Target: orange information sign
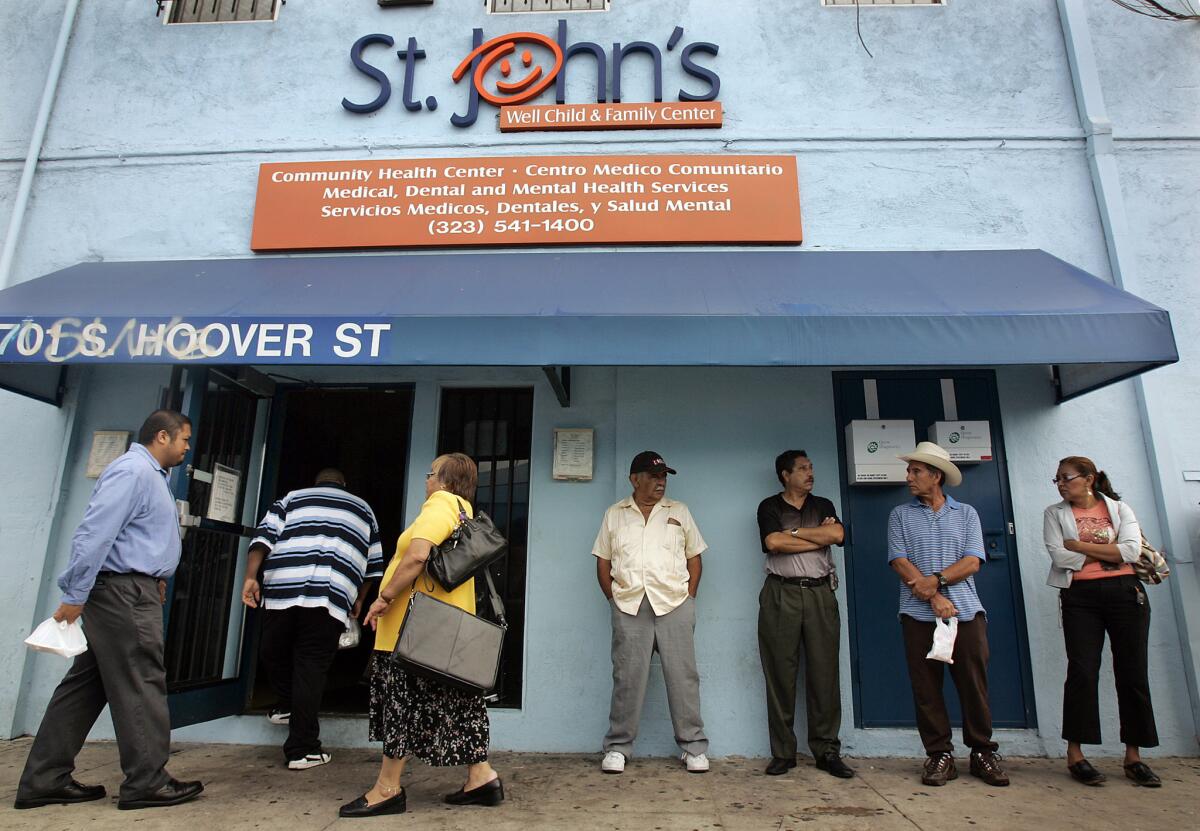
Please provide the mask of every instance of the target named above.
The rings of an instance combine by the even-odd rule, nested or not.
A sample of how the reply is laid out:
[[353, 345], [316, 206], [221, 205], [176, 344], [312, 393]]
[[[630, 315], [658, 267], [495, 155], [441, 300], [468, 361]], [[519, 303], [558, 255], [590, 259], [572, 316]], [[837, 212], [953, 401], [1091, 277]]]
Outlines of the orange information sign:
[[499, 115], [499, 129], [504, 132], [534, 131], [652, 129], [720, 127], [723, 121], [723, 108], [720, 101], [707, 102], [641, 103], [615, 103], [502, 106]]
[[801, 243], [802, 237], [795, 157], [727, 154], [682, 156], [653, 155], [637, 156], [503, 157], [267, 163], [261, 165], [250, 248], [257, 251], [383, 247], [569, 245], [637, 243]]

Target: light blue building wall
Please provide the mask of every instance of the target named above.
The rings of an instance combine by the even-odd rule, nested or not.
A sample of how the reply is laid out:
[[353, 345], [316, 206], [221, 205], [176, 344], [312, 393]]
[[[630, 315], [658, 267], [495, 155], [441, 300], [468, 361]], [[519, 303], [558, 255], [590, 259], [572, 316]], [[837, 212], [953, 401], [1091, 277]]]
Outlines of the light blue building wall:
[[[806, 250], [1041, 248], [1104, 279], [1113, 279], [1112, 256], [1102, 221], [1114, 208], [1098, 202], [1070, 59], [1084, 41], [1096, 55], [1097, 86], [1112, 122], [1123, 226], [1117, 239], [1127, 289], [1170, 310], [1182, 361], [1144, 377], [1144, 399], [1154, 418], [1140, 416], [1138, 388], [1129, 380], [1058, 406], [1046, 368], [997, 369], [1039, 728], [1002, 733], [1005, 752], [1059, 754], [1064, 658], [1055, 592], [1046, 587], [1040, 521], [1056, 459], [1072, 452], [1094, 456], [1137, 510], [1152, 540], [1167, 519], [1176, 571], [1172, 584], [1152, 589], [1151, 676], [1163, 753], [1196, 754], [1195, 651], [1200, 604], [1192, 552], [1200, 543], [1200, 483], [1183, 481], [1183, 470], [1200, 470], [1199, 287], [1195, 206], [1200, 195], [1200, 28], [1149, 21], [1104, 2], [950, 0], [944, 8], [861, 9], [861, 47], [852, 10], [820, 8], [819, 0], [736, 4], [711, 0], [647, 3], [613, 0], [610, 13], [567, 15], [570, 40], [665, 42], [676, 24], [685, 39], [716, 41], [726, 124], [721, 130], [499, 134], [486, 107], [475, 127], [459, 131], [447, 122], [466, 97], [448, 78], [478, 25], [489, 35], [521, 29], [554, 34], [555, 15], [487, 16], [481, 3], [436, 2], [429, 8], [379, 9], [372, 3], [289, 2], [275, 23], [164, 27], [144, 0], [81, 2], [14, 255], [14, 284], [81, 261], [247, 257], [258, 164], [269, 161], [541, 154], [760, 153], [796, 155]], [[412, 517], [434, 441], [439, 390], [446, 385], [522, 385], [536, 388], [523, 707], [493, 712], [493, 742], [498, 749], [594, 751], [604, 731], [609, 693], [608, 622], [589, 553], [602, 510], [627, 492], [624, 473], [631, 454], [653, 446], [679, 469], [670, 492], [689, 503], [708, 541], [697, 634], [704, 712], [716, 754], [766, 755], [767, 744], [755, 631], [761, 563], [752, 519], [756, 502], [776, 489], [770, 461], [784, 446], [805, 446], [814, 457], [820, 492], [839, 503], [837, 434], [829, 369], [655, 368], [650, 354], [643, 368], [576, 368], [571, 408], [560, 408], [539, 369], [336, 369], [336, 380], [413, 383], [415, 395], [407, 516]], [[58, 603], [54, 584], [93, 482], [84, 477], [89, 436], [96, 429], [135, 429], [169, 380], [167, 368], [103, 368], [73, 372], [62, 409], [0, 393], [0, 703], [0, 734], [32, 733], [65, 662], [25, 652], [19, 640]], [[66, 0], [10, 0], [0, 6], [0, 76], [16, 81], [0, 85], [0, 220], [7, 228]], [[377, 53], [395, 88], [390, 104], [370, 117], [347, 113], [340, 99], [369, 100], [377, 88], [349, 66], [349, 44], [371, 31], [418, 39], [428, 56], [418, 67], [418, 92], [443, 102], [436, 112], [406, 113], [400, 103], [401, 63]], [[590, 483], [554, 483], [550, 477], [550, 431], [576, 425], [596, 428], [596, 476]], [[854, 728], [847, 635], [843, 633], [844, 742], [856, 756], [919, 752], [915, 730]], [[176, 731], [180, 739], [276, 742], [261, 718], [242, 715]], [[637, 752], [666, 755], [673, 746], [660, 675], [655, 669]], [[570, 63], [569, 102], [594, 100], [594, 69], [585, 57]], [[329, 744], [365, 744], [365, 722], [347, 718], [325, 724]], [[650, 97], [644, 68], [634, 58], [627, 69], [626, 101]], [[664, 52], [664, 99], [694, 84]], [[1117, 752], [1115, 696], [1106, 681], [1101, 696], [1111, 753]], [[1063, 14], [1087, 15], [1067, 38]], [[907, 678], [879, 679], [907, 697]], [[890, 609], [877, 625], [895, 626]]]

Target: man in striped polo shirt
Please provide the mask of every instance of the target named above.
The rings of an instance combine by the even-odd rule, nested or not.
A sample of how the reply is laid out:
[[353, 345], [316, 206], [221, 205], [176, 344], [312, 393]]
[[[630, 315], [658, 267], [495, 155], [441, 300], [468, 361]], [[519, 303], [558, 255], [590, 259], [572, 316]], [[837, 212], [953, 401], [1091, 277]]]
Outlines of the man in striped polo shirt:
[[[261, 654], [280, 704], [268, 716], [275, 723], [289, 723], [289, 735], [283, 747], [289, 770], [301, 770], [329, 763], [331, 757], [320, 744], [318, 714], [327, 673], [350, 617], [358, 618], [370, 581], [383, 575], [383, 557], [377, 520], [365, 501], [349, 493], [342, 472], [328, 467], [317, 474], [315, 486], [290, 492], [273, 504], [260, 523], [250, 548], [242, 599], [251, 608], [263, 607]], [[257, 580], [260, 567], [264, 573], [261, 588]]]
[[899, 613], [919, 732], [927, 754], [922, 783], [937, 787], [956, 777], [950, 721], [943, 696], [943, 662], [925, 658], [931, 646], [937, 619], [959, 619], [950, 670], [963, 713], [963, 741], [971, 748], [970, 773], [997, 787], [1010, 783], [1001, 767], [996, 743], [992, 741], [992, 723], [987, 688], [988, 648], [985, 611], [978, 598], [973, 577], [986, 559], [978, 514], [973, 507], [958, 502], [944, 492], [944, 487], [961, 485], [962, 476], [945, 449], [932, 442], [920, 442], [912, 453], [898, 457], [908, 463], [906, 481], [914, 499], [893, 509], [888, 526], [889, 563], [900, 577]]

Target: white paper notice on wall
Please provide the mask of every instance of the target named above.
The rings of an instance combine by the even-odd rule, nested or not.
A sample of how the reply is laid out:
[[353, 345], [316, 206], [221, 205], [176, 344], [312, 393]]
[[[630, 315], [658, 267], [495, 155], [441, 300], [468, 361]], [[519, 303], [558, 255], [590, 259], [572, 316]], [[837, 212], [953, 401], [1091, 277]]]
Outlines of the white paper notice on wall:
[[206, 517], [211, 520], [229, 523], [239, 523], [237, 499], [240, 485], [240, 471], [218, 464], [214, 464], [207, 512]]
[[94, 432], [87, 463], [86, 477], [94, 479], [99, 477], [107, 466], [113, 461], [125, 453], [129, 446], [133, 434], [129, 431], [111, 431], [102, 430]]
[[560, 428], [554, 430], [554, 446], [552, 478], [556, 480], [573, 481], [590, 481], [593, 477], [594, 439], [594, 430], [590, 428]]

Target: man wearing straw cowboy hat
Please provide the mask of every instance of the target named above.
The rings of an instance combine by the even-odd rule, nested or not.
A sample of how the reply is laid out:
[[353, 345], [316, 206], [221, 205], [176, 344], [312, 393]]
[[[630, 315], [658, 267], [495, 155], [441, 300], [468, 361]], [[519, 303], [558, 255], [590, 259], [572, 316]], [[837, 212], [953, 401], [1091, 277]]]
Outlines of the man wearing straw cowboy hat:
[[913, 452], [897, 457], [907, 462], [906, 482], [914, 499], [893, 509], [888, 523], [888, 562], [900, 577], [899, 613], [919, 732], [927, 755], [921, 782], [937, 787], [957, 777], [949, 717], [942, 694], [943, 662], [926, 659], [938, 619], [958, 618], [950, 670], [963, 713], [963, 742], [971, 748], [970, 773], [992, 786], [1009, 785], [994, 741], [987, 685], [988, 648], [985, 612], [977, 595], [973, 577], [986, 559], [977, 511], [946, 494], [943, 488], [961, 485], [962, 476], [945, 449], [932, 442], [920, 442]]

